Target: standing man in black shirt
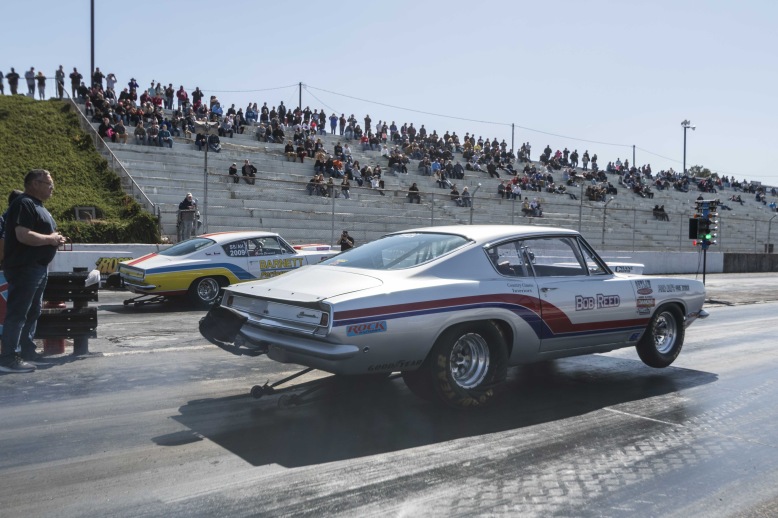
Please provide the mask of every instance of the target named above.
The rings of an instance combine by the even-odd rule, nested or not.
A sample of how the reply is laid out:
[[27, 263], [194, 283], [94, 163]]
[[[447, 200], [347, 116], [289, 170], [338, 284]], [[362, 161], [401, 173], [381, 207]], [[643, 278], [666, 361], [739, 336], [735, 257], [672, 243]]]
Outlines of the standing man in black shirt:
[[56, 223], [42, 204], [53, 195], [54, 184], [49, 172], [41, 169], [29, 171], [24, 180], [25, 191], [9, 207], [6, 225], [4, 271], [8, 284], [7, 312], [3, 330], [0, 352], [0, 371], [15, 373], [33, 372], [36, 366], [26, 361], [38, 361], [40, 357], [35, 350], [36, 346], [33, 339], [41, 309], [43, 294], [47, 281], [47, 266], [53, 259], [59, 246], [65, 242], [65, 238], [56, 230]]
[[343, 230], [339, 240], [339, 244], [341, 248], [341, 252], [345, 251], [354, 247], [356, 241], [347, 233], [349, 231]]

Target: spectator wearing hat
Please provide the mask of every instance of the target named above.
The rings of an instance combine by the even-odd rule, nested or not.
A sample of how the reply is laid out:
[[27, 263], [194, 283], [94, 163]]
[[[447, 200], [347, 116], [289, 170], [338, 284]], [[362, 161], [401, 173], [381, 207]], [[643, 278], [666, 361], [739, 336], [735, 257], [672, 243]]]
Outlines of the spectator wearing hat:
[[238, 172], [236, 163], [232, 163], [228, 171], [228, 173], [232, 179], [233, 183], [239, 183]]

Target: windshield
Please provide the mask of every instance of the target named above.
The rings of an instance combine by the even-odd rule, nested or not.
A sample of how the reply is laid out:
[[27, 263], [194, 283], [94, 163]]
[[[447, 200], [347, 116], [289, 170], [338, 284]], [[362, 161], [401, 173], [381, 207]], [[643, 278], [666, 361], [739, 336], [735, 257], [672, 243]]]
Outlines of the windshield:
[[170, 256], [184, 256], [209, 246], [215, 243], [213, 240], [201, 237], [196, 237], [177, 244], [163, 251], [159, 252], [159, 255]]
[[466, 244], [468, 240], [462, 236], [447, 234], [423, 233], [408, 233], [388, 236], [353, 249], [326, 260], [319, 264], [381, 270], [393, 270], [409, 268], [428, 262], [452, 251]]

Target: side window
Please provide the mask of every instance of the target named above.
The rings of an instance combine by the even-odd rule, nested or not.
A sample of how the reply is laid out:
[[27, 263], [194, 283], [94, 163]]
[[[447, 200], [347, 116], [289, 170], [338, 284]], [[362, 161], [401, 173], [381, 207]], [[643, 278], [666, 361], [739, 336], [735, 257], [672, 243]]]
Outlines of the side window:
[[610, 274], [602, 262], [594, 253], [594, 252], [582, 243], [579, 243], [588, 270], [591, 275], [605, 275]]
[[524, 252], [531, 263], [535, 275], [540, 277], [553, 276], [588, 276], [588, 271], [585, 262], [578, 244], [577, 239], [569, 237], [553, 237], [526, 240]]
[[223, 244], [222, 247], [228, 257], [247, 257], [247, 244], [245, 240], [240, 240]]
[[500, 275], [512, 277], [528, 277], [527, 270], [526, 260], [522, 252], [523, 247], [521, 241], [514, 241], [507, 243], [502, 243], [486, 250], [487, 254], [495, 268]]
[[249, 256], [258, 256], [277, 255], [293, 253], [286, 245], [273, 236], [272, 236], [249, 239], [248, 244]]

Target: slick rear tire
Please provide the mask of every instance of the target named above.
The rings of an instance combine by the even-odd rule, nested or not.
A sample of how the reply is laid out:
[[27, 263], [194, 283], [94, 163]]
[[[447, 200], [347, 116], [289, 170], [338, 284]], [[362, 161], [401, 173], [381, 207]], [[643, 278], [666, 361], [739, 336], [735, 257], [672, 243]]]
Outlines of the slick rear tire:
[[495, 388], [505, 380], [507, 372], [507, 348], [503, 335], [494, 323], [486, 321], [469, 323], [452, 327], [442, 334], [432, 349], [427, 370], [435, 396], [440, 401], [449, 406], [456, 408], [464, 408], [487, 405], [495, 396]]
[[656, 368], [663, 368], [672, 364], [679, 354], [683, 346], [685, 331], [682, 312], [676, 305], [666, 305], [658, 308], [651, 319], [647, 328], [636, 347], [637, 352], [640, 358], [646, 365]]
[[422, 367], [414, 371], [402, 371], [402, 377], [404, 382], [408, 388], [415, 396], [428, 401], [433, 401], [435, 398], [435, 394], [432, 381], [432, 376], [428, 369], [425, 368], [425, 364]]

